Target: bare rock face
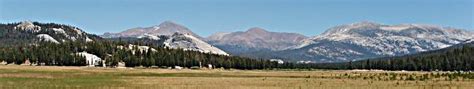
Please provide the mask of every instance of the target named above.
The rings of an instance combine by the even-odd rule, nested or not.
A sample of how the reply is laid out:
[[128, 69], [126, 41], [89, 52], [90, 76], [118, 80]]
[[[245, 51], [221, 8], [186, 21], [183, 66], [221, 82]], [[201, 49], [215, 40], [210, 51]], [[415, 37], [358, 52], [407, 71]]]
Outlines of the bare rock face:
[[197, 35], [187, 28], [183, 26], [170, 21], [166, 21], [156, 26], [149, 27], [143, 28], [134, 28], [118, 33], [106, 33], [101, 37], [112, 38], [123, 37], [127, 37], [143, 39], [147, 39], [154, 40], [155, 43], [164, 45], [166, 47], [176, 49], [180, 49], [192, 51], [197, 51], [205, 53], [209, 53], [223, 55], [230, 55], [216, 47], [213, 46], [202, 40], [203, 38]]
[[328, 29], [327, 31], [320, 35], [304, 40], [301, 45], [284, 52], [282, 56], [298, 56], [306, 60], [311, 60], [321, 62], [339, 62], [357, 60], [376, 57], [389, 56], [395, 56], [408, 54], [439, 49], [444, 48], [467, 41], [467, 40], [474, 39], [474, 33], [459, 29], [449, 28], [430, 25], [410, 24], [390, 25], [386, 25], [370, 22], [360, 22], [351, 24], [338, 26]]
[[41, 29], [41, 27], [33, 24], [33, 22], [29, 21], [24, 21], [22, 22], [13, 28], [15, 29], [27, 31], [34, 32], [39, 32]]
[[219, 33], [214, 34], [208, 37], [207, 41], [214, 45], [219, 46], [239, 46], [249, 48], [265, 49], [274, 50], [283, 50], [298, 44], [301, 41], [306, 38], [308, 38], [306, 36], [294, 33], [288, 33], [270, 32], [263, 29], [261, 28], [255, 27], [243, 32]]
[[125, 31], [117, 33], [109, 33], [109, 32], [102, 35], [102, 37], [107, 38], [126, 37], [138, 37], [144, 35], [172, 35], [177, 32], [179, 33], [188, 34], [192, 35], [199, 38], [203, 38], [194, 33], [186, 27], [179, 24], [175, 23], [171, 21], [166, 21], [158, 25], [150, 27], [144, 27], [146, 28], [141, 27], [129, 29]]
[[205, 53], [209, 53], [223, 55], [230, 55], [220, 49], [213, 46], [203, 41], [198, 38], [188, 34], [176, 33], [175, 32], [172, 36], [168, 37], [164, 43], [164, 46], [167, 47], [171, 48], [178, 49], [197, 51]]

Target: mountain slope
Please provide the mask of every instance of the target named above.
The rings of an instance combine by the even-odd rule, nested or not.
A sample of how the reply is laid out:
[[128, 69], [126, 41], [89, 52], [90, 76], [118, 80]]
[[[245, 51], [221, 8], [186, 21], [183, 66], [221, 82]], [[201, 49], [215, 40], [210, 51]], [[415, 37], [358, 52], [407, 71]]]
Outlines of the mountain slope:
[[108, 37], [113, 40], [118, 40], [115, 38], [124, 38], [128, 40], [129, 41], [135, 42], [139, 41], [142, 43], [152, 44], [156, 46], [160, 46], [167, 47], [175, 49], [179, 49], [197, 51], [206, 53], [210, 53], [222, 55], [230, 55], [225, 52], [209, 44], [202, 40], [203, 38], [197, 35], [187, 28], [183, 26], [170, 21], [165, 21], [159, 25], [145, 28], [135, 28], [131, 29], [118, 33], [107, 33], [101, 36], [104, 37]]
[[66, 25], [51, 23], [42, 23], [27, 21], [23, 21], [25, 22], [18, 23], [4, 24], [0, 24], [0, 43], [4, 46], [13, 46], [21, 44], [33, 44], [40, 41], [44, 41], [56, 43], [61, 43], [69, 41], [75, 41], [90, 42], [101, 39], [100, 37], [90, 34], [88, 34], [76, 27]]
[[427, 71], [434, 71], [441, 70], [446, 71], [461, 70], [468, 71], [474, 69], [474, 57], [471, 56], [474, 55], [474, 41], [469, 43], [463, 43], [455, 45], [450, 47], [437, 50], [423, 52], [401, 56], [377, 58], [345, 63], [333, 63], [317, 64], [317, 68], [334, 69], [371, 69], [392, 70], [396, 70]]
[[182, 25], [175, 23], [171, 21], [166, 21], [158, 25], [150, 27], [144, 27], [146, 28], [141, 27], [129, 29], [125, 31], [117, 33], [106, 33], [101, 37], [108, 38], [127, 37], [137, 37], [145, 35], [155, 35], [153, 36], [162, 35], [172, 35], [177, 32], [181, 33], [190, 34], [195, 37], [202, 38], [194, 33], [186, 27]]
[[137, 37], [130, 37], [112, 38], [108, 38], [106, 39], [118, 42], [134, 43], [138, 43], [143, 44], [159, 47], [163, 47], [175, 49], [180, 49], [193, 51], [197, 51], [205, 53], [209, 53], [223, 55], [230, 55], [223, 51], [218, 48], [206, 43], [203, 41], [193, 36], [185, 34], [180, 33], [176, 33], [172, 35], [163, 35], [157, 36], [149, 35], [145, 35]]
[[255, 58], [259, 58], [259, 55], [268, 55], [265, 53], [270, 53], [274, 51], [283, 50], [296, 45], [302, 40], [307, 38], [306, 36], [294, 33], [289, 33], [271, 32], [267, 31], [264, 29], [256, 27], [248, 29], [248, 30], [243, 32], [239, 31], [240, 32], [218, 33], [214, 34], [208, 37], [207, 36], [207, 41], [211, 44], [226, 51], [233, 55], [235, 55]]
[[164, 43], [164, 47], [175, 48], [175, 49], [180, 48], [186, 50], [200, 51], [200, 52], [217, 54], [224, 55], [228, 55], [227, 53], [223, 51], [218, 48], [214, 47], [211, 45], [203, 41], [198, 38], [188, 34], [176, 33], [168, 38]]
[[428, 25], [411, 24], [391, 25], [385, 25], [369, 22], [361, 22], [352, 24], [338, 26], [331, 28], [322, 34], [308, 39], [304, 40], [302, 44], [290, 50], [286, 50], [275, 55], [273, 55], [289, 59], [294, 59], [311, 60], [317, 62], [344, 62], [369, 58], [388, 56], [395, 56], [439, 49], [451, 46], [474, 38], [474, 33], [458, 29], [441, 27]]
[[271, 32], [267, 31], [264, 29], [256, 27], [255, 27], [243, 32], [221, 33], [217, 33], [212, 35], [207, 38], [207, 40], [209, 40], [211, 44], [216, 45], [227, 45], [244, 46], [250, 48], [270, 49], [273, 50], [282, 50], [297, 44], [297, 43], [306, 38], [308, 38], [306, 36], [294, 33], [285, 33]]

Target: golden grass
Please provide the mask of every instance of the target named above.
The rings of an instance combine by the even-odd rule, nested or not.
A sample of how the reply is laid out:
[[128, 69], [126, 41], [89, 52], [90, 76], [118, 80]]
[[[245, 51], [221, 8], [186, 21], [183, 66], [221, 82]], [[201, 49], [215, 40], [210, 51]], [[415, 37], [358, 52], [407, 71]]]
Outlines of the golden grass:
[[426, 80], [405, 80], [401, 79], [391, 80], [387, 80], [387, 73], [399, 75], [399, 78], [405, 77], [409, 75], [418, 76], [431, 73], [432, 72], [403, 72], [371, 71], [332, 70], [302, 71], [257, 70], [191, 70], [187, 69], [181, 70], [159, 69], [126, 69], [104, 68], [76, 67], [39, 66], [1, 65], [0, 66], [0, 88], [38, 88], [42, 89], [61, 88], [78, 88], [82, 89], [99, 88], [164, 88], [216, 89], [305, 89], [329, 89], [333, 88], [340, 89], [396, 89], [400, 88], [415, 89], [443, 89], [447, 88], [464, 89], [472, 89], [474, 86], [474, 81], [469, 79], [447, 80], [434, 78]]

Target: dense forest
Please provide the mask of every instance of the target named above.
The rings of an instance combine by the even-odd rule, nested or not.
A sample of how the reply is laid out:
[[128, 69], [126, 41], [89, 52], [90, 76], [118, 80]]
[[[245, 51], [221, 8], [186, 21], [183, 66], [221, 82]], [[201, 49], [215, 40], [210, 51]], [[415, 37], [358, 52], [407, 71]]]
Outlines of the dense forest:
[[[18, 46], [27, 45], [41, 40], [37, 38], [38, 33], [39, 34], [47, 34], [52, 37], [61, 42], [64, 41], [80, 41], [85, 42], [87, 38], [94, 40], [102, 40], [102, 38], [96, 35], [90, 34], [88, 34], [84, 32], [78, 28], [68, 25], [51, 23], [47, 23], [31, 22], [36, 26], [38, 26], [37, 31], [38, 32], [32, 32], [32, 30], [26, 30], [14, 29], [21, 23], [18, 23], [0, 24], [0, 47], [5, 47]], [[53, 30], [53, 28], [55, 28], [62, 29], [64, 33], [61, 33]]]
[[[8, 63], [22, 64], [27, 60], [33, 64], [43, 65], [66, 66], [85, 66], [85, 57], [73, 54], [80, 52], [88, 52], [97, 56], [105, 60], [107, 66], [112, 67], [117, 66], [118, 62], [124, 62], [126, 67], [135, 67], [139, 66], [148, 67], [167, 67], [180, 66], [189, 68], [209, 64], [213, 64], [216, 68], [237, 69], [370, 69], [393, 70], [433, 71], [438, 70], [448, 71], [455, 70], [474, 70], [474, 47], [471, 45], [466, 45], [421, 53], [396, 57], [389, 57], [372, 59], [343, 63], [326, 63], [302, 64], [287, 62], [283, 64], [260, 59], [253, 59], [241, 57], [218, 55], [193, 51], [186, 51], [179, 49], [170, 49], [151, 43], [144, 43], [136, 41], [121, 41], [116, 41], [78, 42], [80, 41], [67, 42], [60, 44], [56, 44], [48, 42], [40, 42], [35, 45], [29, 45], [9, 47], [0, 47], [0, 61], [4, 61]], [[117, 46], [126, 46], [130, 44], [146, 45], [152, 48], [144, 50], [135, 46], [131, 49], [120, 48]]]
[[106, 41], [102, 42], [89, 42], [85, 43], [79, 42], [66, 42], [61, 44], [57, 44], [46, 42], [41, 42], [37, 45], [31, 45], [12, 47], [0, 47], [0, 61], [4, 61], [8, 63], [23, 64], [27, 59], [31, 64], [62, 66], [86, 66], [85, 58], [74, 53], [83, 52], [87, 52], [96, 55], [104, 60], [106, 65], [112, 67], [117, 66], [118, 62], [124, 62], [126, 67], [138, 67], [136, 66], [150, 67], [155, 66], [160, 67], [164, 66], [169, 67], [178, 66], [190, 68], [190, 67], [211, 64], [217, 68], [223, 68], [230, 69], [228, 68], [243, 69], [260, 69], [275, 68], [276, 63], [265, 60], [258, 60], [246, 58], [231, 56], [218, 55], [207, 53], [203, 53], [195, 51], [186, 51], [179, 49], [171, 49], [160, 47], [148, 46], [152, 48], [145, 50], [143, 50], [134, 45], [132, 49], [128, 49], [117, 47], [127, 45], [129, 44], [125, 42], [117, 42]]
[[[155, 44], [140, 44], [139, 42], [133, 43], [118, 41], [106, 41], [102, 42], [89, 42], [85, 43], [79, 42], [69, 42], [61, 44], [57, 44], [46, 42], [41, 42], [37, 45], [29, 45], [14, 47], [0, 47], [0, 60], [9, 63], [21, 64], [28, 60], [33, 64], [63, 66], [86, 66], [84, 57], [73, 54], [80, 52], [88, 52], [106, 60], [106, 65], [110, 67], [117, 66], [118, 62], [124, 62], [126, 67], [135, 67], [139, 66], [146, 67], [167, 67], [180, 66], [189, 68], [199, 66], [202, 64], [213, 64], [216, 68], [237, 69], [370, 69], [393, 70], [431, 71], [440, 70], [444, 71], [459, 70], [474, 70], [474, 56], [474, 46], [468, 45], [421, 53], [396, 57], [391, 57], [371, 59], [344, 63], [327, 63], [305, 64], [300, 64], [288, 62], [283, 64], [279, 64], [275, 62], [271, 62], [267, 60], [261, 60], [232, 56], [228, 56], [197, 52], [198, 51], [184, 51], [180, 49], [171, 49], [153, 46]], [[143, 50], [134, 45], [132, 49], [119, 48], [118, 46], [124, 46], [129, 44], [144, 45], [149, 45], [150, 49]]]

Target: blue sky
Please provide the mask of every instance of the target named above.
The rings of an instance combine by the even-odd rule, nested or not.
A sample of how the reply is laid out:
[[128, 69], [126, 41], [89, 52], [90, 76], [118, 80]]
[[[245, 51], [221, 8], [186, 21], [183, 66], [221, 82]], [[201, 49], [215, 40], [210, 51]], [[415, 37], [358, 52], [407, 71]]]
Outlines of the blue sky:
[[473, 8], [474, 0], [0, 0], [0, 22], [3, 23], [15, 22], [27, 20], [45, 22], [53, 22], [73, 25], [81, 28], [89, 33], [100, 34], [107, 32], [119, 32], [130, 28], [139, 27], [146, 27], [156, 25], [164, 21], [170, 20], [186, 26], [196, 33], [202, 36], [207, 36], [216, 32], [223, 32], [244, 31], [252, 27], [261, 27], [270, 31], [283, 32], [291, 32], [300, 33], [309, 36], [313, 36], [321, 33], [333, 26], [363, 21], [371, 21], [386, 24], [395, 24], [408, 23], [429, 24], [467, 29], [474, 32], [474, 12]]

